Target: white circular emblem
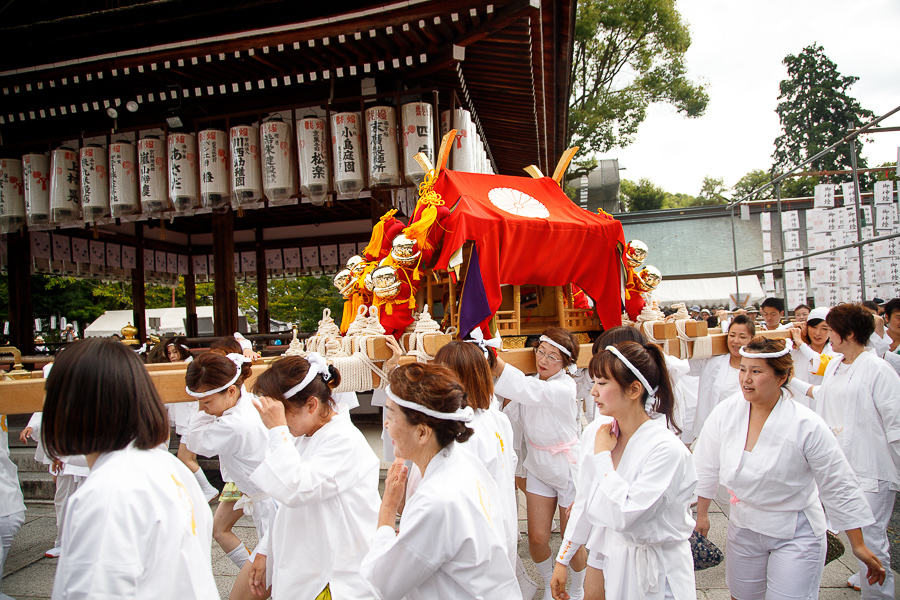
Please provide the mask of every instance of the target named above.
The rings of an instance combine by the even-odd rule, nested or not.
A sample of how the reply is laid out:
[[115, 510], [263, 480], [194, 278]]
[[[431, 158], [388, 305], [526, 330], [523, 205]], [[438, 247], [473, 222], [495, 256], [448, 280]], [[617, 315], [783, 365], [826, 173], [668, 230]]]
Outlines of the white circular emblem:
[[492, 204], [503, 211], [519, 216], [534, 218], [547, 218], [549, 215], [549, 210], [540, 201], [529, 195], [519, 190], [512, 188], [493, 188], [488, 193], [488, 197]]

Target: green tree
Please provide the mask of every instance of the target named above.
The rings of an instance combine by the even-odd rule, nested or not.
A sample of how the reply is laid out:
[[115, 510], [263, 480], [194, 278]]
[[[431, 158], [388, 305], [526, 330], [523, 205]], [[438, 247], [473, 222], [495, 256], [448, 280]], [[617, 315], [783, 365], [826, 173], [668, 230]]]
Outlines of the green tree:
[[[772, 176], [766, 171], [760, 169], [756, 169], [749, 172], [739, 179], [732, 189], [735, 201], [757, 191], [758, 189], [772, 180]], [[768, 198], [774, 195], [772, 188], [767, 188], [763, 193], [753, 193], [751, 197], [752, 200], [763, 198]]]
[[724, 184], [724, 178], [715, 178], [707, 175], [703, 180], [700, 191], [695, 205], [703, 206], [723, 204], [728, 202], [724, 195], [728, 191]]
[[[776, 109], [783, 133], [775, 140], [773, 172], [780, 173], [802, 162], [842, 139], [849, 130], [860, 126], [874, 115], [846, 92], [859, 78], [852, 76], [843, 76], [838, 72], [836, 64], [827, 57], [822, 46], [814, 44], [804, 48], [800, 54], [786, 56], [784, 61], [789, 77], [780, 83], [779, 103]], [[845, 170], [851, 168], [850, 144], [842, 144], [810, 166], [810, 170]], [[810, 182], [795, 181], [790, 195], [812, 195], [813, 189], [806, 186]], [[862, 144], [860, 140], [857, 144], [857, 162], [861, 169], [867, 162], [861, 156]], [[850, 181], [850, 175], [834, 177], [838, 181]]]
[[580, 146], [580, 156], [571, 172], [571, 177], [581, 176], [596, 166], [594, 155], [631, 142], [651, 103], [660, 102], [669, 103], [688, 118], [703, 115], [708, 102], [707, 86], [689, 81], [683, 56], [691, 44], [689, 31], [675, 7], [675, 0], [582, 0], [577, 3], [574, 49], [570, 72], [568, 145]]
[[666, 197], [663, 203], [663, 208], [668, 209], [684, 208], [698, 205], [698, 200], [696, 197], [681, 193], [666, 193]]
[[663, 203], [666, 197], [666, 192], [654, 184], [647, 178], [642, 178], [636, 183], [626, 179], [621, 182], [620, 192], [625, 198], [626, 207], [629, 212], [635, 212], [649, 210], [657, 210], [663, 208]]

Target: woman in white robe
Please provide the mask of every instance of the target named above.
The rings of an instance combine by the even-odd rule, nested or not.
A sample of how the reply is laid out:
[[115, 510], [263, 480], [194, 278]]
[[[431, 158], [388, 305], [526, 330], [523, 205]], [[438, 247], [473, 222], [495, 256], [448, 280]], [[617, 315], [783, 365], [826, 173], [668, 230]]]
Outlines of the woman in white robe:
[[[795, 380], [792, 385], [795, 390], [805, 386], [807, 395], [815, 400], [817, 410], [830, 428], [857, 477], [875, 518], [875, 524], [861, 528], [868, 546], [884, 565], [890, 565], [890, 550], [886, 530], [892, 513], [896, 493], [900, 488], [900, 377], [892, 367], [874, 353], [865, 349], [875, 327], [873, 316], [857, 305], [843, 304], [830, 309], [826, 319], [831, 331], [829, 335], [833, 349], [837, 353], [827, 366], [821, 386], [799, 385]], [[860, 584], [863, 599], [893, 597], [893, 572], [889, 569], [882, 587], [871, 586], [864, 579]]]
[[[544, 600], [550, 600], [550, 581], [553, 574], [553, 559], [550, 542], [554, 514], [559, 510], [560, 529], [564, 531], [568, 517], [568, 510], [575, 498], [575, 470], [577, 446], [581, 432], [576, 397], [576, 386], [573, 376], [580, 346], [570, 332], [556, 327], [545, 330], [535, 351], [537, 374], [528, 377], [520, 370], [497, 357], [492, 372], [498, 378], [494, 385], [497, 393], [518, 405], [516, 413], [522, 427], [527, 453], [523, 461], [526, 478], [525, 490], [530, 554], [544, 581]], [[586, 552], [580, 550], [572, 560], [574, 597], [580, 599], [587, 557]]]
[[[451, 371], [444, 366], [429, 364], [408, 364], [391, 372], [385, 418], [397, 458], [390, 469], [378, 518], [378, 528], [371, 548], [362, 563], [362, 573], [380, 600], [426, 600], [451, 597], [460, 600], [517, 599], [522, 598], [508, 552], [506, 514], [500, 503], [500, 494], [490, 474], [474, 455], [460, 448], [474, 433], [466, 424], [471, 422], [473, 410], [465, 404], [465, 393]], [[411, 460], [423, 475], [421, 483], [404, 507], [398, 533], [395, 528], [397, 509], [403, 499], [406, 477], [403, 460]]]
[[755, 336], [756, 330], [753, 321], [745, 315], [738, 315], [732, 321], [727, 332], [728, 354], [716, 356], [706, 359], [690, 359], [690, 375], [699, 377], [697, 405], [693, 420], [693, 436], [698, 438], [706, 420], [717, 404], [739, 391], [738, 379], [740, 360], [740, 348], [747, 344]]
[[[571, 596], [565, 592], [566, 573], [565, 565], [579, 545], [587, 545], [590, 550], [585, 588], [585, 600], [608, 598], [684, 599], [696, 597], [692, 557], [688, 540], [694, 527], [690, 506], [696, 479], [690, 453], [667, 424], [671, 422], [675, 401], [663, 354], [656, 345], [622, 342], [595, 355], [588, 366], [596, 384], [591, 391], [601, 416], [584, 431], [581, 447], [577, 496], [559, 553], [552, 583], [554, 599], [565, 600]], [[651, 419], [646, 408], [649, 401], [654, 413], [664, 415], [664, 420]]]
[[[792, 339], [794, 347], [791, 352], [794, 365], [794, 378], [817, 386], [822, 383], [825, 370], [834, 353], [828, 337], [829, 327], [826, 320], [829, 308], [825, 307], [817, 307], [811, 311], [805, 323], [800, 327], [791, 328]], [[813, 400], [805, 395], [798, 395], [794, 400], [816, 411]]]
[[[239, 510], [252, 517], [259, 539], [264, 538], [277, 507], [275, 501], [250, 480], [250, 476], [263, 460], [268, 438], [267, 431], [253, 403], [254, 396], [245, 390], [243, 383], [251, 374], [250, 360], [238, 353], [224, 354], [224, 350], [213, 349], [201, 355], [188, 366], [185, 377], [187, 393], [198, 400], [200, 411], [193, 416], [183, 441], [192, 453], [209, 457], [218, 456], [221, 470], [236, 484], [243, 496], [232, 506], [224, 507]], [[255, 556], [248, 557], [248, 551], [241, 540], [232, 534], [228, 540], [219, 539], [227, 556], [237, 564], [239, 558], [252, 562]], [[250, 564], [245, 561], [240, 569], [246, 576], [249, 572]]]
[[85, 455], [92, 473], [70, 499], [52, 597], [56, 599], [129, 598], [141, 599], [176, 598], [212, 600], [219, 598], [210, 563], [212, 517], [196, 480], [184, 465], [160, 446], [170, 438], [166, 411], [143, 364], [128, 347], [112, 340], [93, 338], [73, 343], [59, 357], [47, 380], [43, 419], [43, 445], [50, 457]]
[[[279, 506], [268, 534], [264, 571], [271, 574], [273, 598], [314, 598], [327, 588], [333, 597], [360, 600], [375, 599], [374, 595], [360, 574], [360, 566], [374, 536], [380, 499], [378, 489], [380, 463], [363, 435], [350, 420], [348, 408], [335, 402], [330, 393], [340, 382], [340, 374], [318, 354], [312, 353], [308, 358], [286, 357], [276, 362], [256, 380], [254, 390], [258, 395], [257, 408], [268, 430], [268, 442], [264, 460], [251, 475], [253, 483], [277, 500]], [[249, 584], [253, 592], [265, 591], [262, 565], [254, 563]]]
[[883, 579], [885, 570], [864, 543], [861, 528], [875, 522], [853, 471], [824, 422], [808, 408], [792, 400], [786, 388], [793, 369], [790, 342], [758, 337], [742, 350], [741, 393], [733, 395], [713, 411], [695, 448], [694, 457], [699, 479], [697, 530], [705, 536], [709, 529], [708, 507], [720, 484], [729, 492], [733, 506], [729, 521], [726, 549], [726, 579], [733, 598], [817, 598], [826, 552], [826, 513], [833, 527], [847, 531], [854, 554], [867, 564], [870, 577]]

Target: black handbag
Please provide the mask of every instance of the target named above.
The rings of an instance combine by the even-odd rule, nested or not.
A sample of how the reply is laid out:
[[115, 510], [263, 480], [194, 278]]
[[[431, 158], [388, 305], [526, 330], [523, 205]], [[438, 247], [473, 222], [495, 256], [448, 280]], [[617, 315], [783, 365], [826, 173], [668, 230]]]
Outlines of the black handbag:
[[694, 563], [694, 570], [697, 571], [717, 566], [724, 560], [724, 556], [721, 550], [707, 538], [694, 530], [689, 540]]
[[830, 531], [826, 530], [827, 549], [825, 559], [825, 565], [826, 565], [842, 556], [845, 551], [845, 547], [838, 535]]

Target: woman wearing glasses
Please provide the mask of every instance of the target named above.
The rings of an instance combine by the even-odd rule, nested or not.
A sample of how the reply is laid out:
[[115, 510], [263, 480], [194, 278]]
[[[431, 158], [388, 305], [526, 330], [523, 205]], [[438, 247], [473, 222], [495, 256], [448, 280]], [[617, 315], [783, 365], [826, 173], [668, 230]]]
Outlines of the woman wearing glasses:
[[[498, 356], [491, 373], [496, 377], [495, 392], [515, 403], [511, 418], [517, 418], [527, 439], [528, 450], [524, 463], [527, 480], [525, 489], [530, 553], [544, 580], [544, 600], [551, 600], [550, 582], [553, 574], [554, 563], [549, 544], [554, 514], [558, 505], [560, 514], [560, 530], [564, 532], [568, 519], [567, 510], [575, 499], [574, 471], [580, 428], [577, 419], [576, 385], [573, 376], [580, 346], [572, 335], [565, 329], [554, 327], [546, 329], [535, 347], [537, 374], [527, 377], [522, 371], [506, 363]], [[582, 598], [587, 555], [583, 548], [572, 558], [573, 582], [568, 594], [575, 600]]]

